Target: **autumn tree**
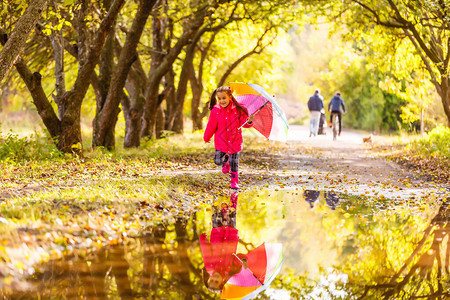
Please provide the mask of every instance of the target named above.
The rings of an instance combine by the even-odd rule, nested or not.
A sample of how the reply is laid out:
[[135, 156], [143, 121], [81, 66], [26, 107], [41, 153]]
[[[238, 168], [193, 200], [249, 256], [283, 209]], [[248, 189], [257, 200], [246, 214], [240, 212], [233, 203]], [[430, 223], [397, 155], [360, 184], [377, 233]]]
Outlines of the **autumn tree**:
[[138, 7], [132, 24], [130, 28], [127, 32], [124, 44], [120, 48], [117, 60], [117, 66], [114, 66], [114, 43], [120, 43], [114, 39], [114, 35], [110, 35], [110, 42], [105, 49], [110, 51], [104, 51], [105, 63], [100, 65], [108, 67], [102, 72], [102, 78], [109, 77], [102, 86], [103, 92], [101, 92], [97, 102], [97, 111], [93, 126], [94, 130], [93, 135], [93, 147], [103, 146], [111, 150], [115, 145], [115, 127], [119, 110], [118, 108], [121, 101], [126, 96], [123, 90], [130, 70], [132, 65], [136, 60], [138, 55], [136, 50], [148, 18], [154, 5], [157, 0], [141, 0]]
[[16, 23], [12, 32], [8, 38], [4, 33], [2, 38], [4, 46], [0, 54], [0, 83], [13, 66], [19, 57], [30, 33], [34, 28], [47, 4], [47, 0], [38, 0], [30, 3], [26, 10]]
[[[183, 32], [176, 42], [165, 55], [160, 55], [157, 57], [152, 57], [151, 67], [148, 76], [147, 87], [145, 93], [145, 101], [143, 117], [143, 123], [141, 131], [142, 136], [153, 137], [155, 130], [157, 111], [160, 104], [158, 100], [158, 93], [161, 80], [171, 67], [173, 63], [183, 49], [190, 41], [206, 20], [220, 4], [220, 1], [212, 1], [210, 4], [209, 1], [191, 1], [186, 9], [192, 10], [192, 14], [186, 17], [182, 22]], [[161, 38], [160, 32], [158, 32], [158, 28], [154, 28], [154, 45], [158, 47], [158, 43], [162, 43], [157, 37]], [[160, 22], [160, 19], [154, 18], [154, 22]]]
[[[450, 127], [450, 99], [449, 76], [450, 48], [450, 29], [448, 20], [450, 5], [449, 1], [408, 1], [386, 0], [381, 1], [363, 0], [346, 0], [337, 2], [334, 10], [330, 9], [330, 12], [334, 12], [333, 17], [337, 24], [345, 23], [350, 29], [350, 35], [366, 39], [366, 43], [372, 44], [376, 52], [377, 46], [382, 46], [388, 56], [379, 57], [378, 63], [382, 64], [388, 62], [392, 62], [391, 58], [396, 56], [403, 57], [402, 53], [397, 51], [399, 44], [407, 41], [409, 45], [408, 51], [415, 53], [415, 59], [420, 59], [423, 67], [427, 70], [429, 77], [441, 99], [442, 105]], [[403, 59], [401, 68], [409, 70], [410, 61]], [[393, 73], [401, 66], [392, 66]], [[369, 42], [367, 33], [373, 34]]]
[[[101, 8], [98, 14], [98, 27], [90, 36], [87, 23], [94, 18], [89, 18], [92, 7], [88, 1], [82, 0], [72, 6], [71, 19], [73, 30], [76, 30], [76, 42], [66, 45], [63, 39], [57, 40], [55, 33], [50, 24], [46, 27], [41, 28], [40, 34], [53, 36], [52, 41], [55, 48], [55, 61], [56, 85], [54, 98], [57, 108], [57, 114], [43, 89], [42, 76], [38, 71], [33, 73], [23, 58], [14, 64], [17, 70], [30, 92], [37, 110], [50, 134], [57, 142], [58, 150], [65, 152], [81, 152], [82, 142], [80, 118], [81, 118], [81, 106], [87, 91], [91, 83], [91, 78], [100, 56], [107, 36], [113, 27], [114, 22], [125, 1], [121, 0], [114, 0], [108, 10]], [[78, 64], [78, 73], [71, 89], [67, 91], [65, 86], [62, 49], [67, 46], [76, 55]], [[53, 13], [57, 14], [61, 7], [53, 6]], [[95, 22], [91, 22], [90, 26], [95, 26]]]
[[[191, 113], [194, 131], [202, 128], [202, 119], [208, 114], [207, 103], [201, 103], [202, 95], [204, 88], [203, 78], [205, 62], [207, 60], [216, 60], [218, 56], [222, 62], [218, 67], [220, 71], [215, 74], [215, 86], [208, 88], [215, 88], [226, 84], [231, 74], [241, 65], [252, 56], [259, 55], [276, 40], [280, 31], [287, 31], [291, 28], [293, 24], [298, 24], [302, 22], [301, 7], [292, 1], [287, 0], [285, 1], [265, 1], [257, 3], [250, 1], [237, 2], [238, 6], [233, 15], [240, 16], [235, 21], [226, 26], [218, 27], [208, 36], [204, 40], [200, 40], [197, 49], [196, 67], [191, 61], [188, 74], [192, 92], [191, 109]], [[254, 71], [258, 72], [260, 67], [255, 67]], [[213, 65], [213, 61], [208, 63]]]

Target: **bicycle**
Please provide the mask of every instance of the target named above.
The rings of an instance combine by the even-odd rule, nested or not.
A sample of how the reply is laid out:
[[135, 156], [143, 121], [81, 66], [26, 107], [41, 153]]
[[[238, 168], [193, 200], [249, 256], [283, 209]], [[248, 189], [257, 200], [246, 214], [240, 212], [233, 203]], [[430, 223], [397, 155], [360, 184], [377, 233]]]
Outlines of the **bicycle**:
[[332, 124], [333, 140], [336, 140], [339, 130], [339, 120], [338, 113], [332, 113]]

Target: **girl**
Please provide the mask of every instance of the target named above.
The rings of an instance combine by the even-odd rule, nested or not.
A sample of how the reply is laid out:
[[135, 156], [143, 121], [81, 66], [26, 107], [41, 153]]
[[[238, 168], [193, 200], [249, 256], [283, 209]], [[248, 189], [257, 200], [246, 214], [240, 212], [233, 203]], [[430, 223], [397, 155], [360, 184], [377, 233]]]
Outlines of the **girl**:
[[210, 240], [205, 233], [201, 234], [199, 240], [204, 263], [204, 267], [202, 273], [204, 284], [210, 289], [216, 291], [221, 291], [224, 285], [230, 277], [240, 272], [242, 267], [247, 268], [247, 258], [245, 254], [239, 253], [235, 255], [239, 239], [239, 234], [236, 228], [236, 209], [238, 198], [238, 191], [231, 194], [228, 203], [223, 203], [223, 206], [212, 206], [213, 211], [212, 218], [212, 222], [213, 228], [210, 233]]
[[204, 268], [202, 269], [202, 273], [204, 284], [210, 289], [216, 291], [221, 291], [224, 285], [229, 279], [232, 276], [240, 272], [242, 268], [247, 268], [247, 258], [245, 254], [239, 253], [235, 255], [239, 239], [238, 230], [235, 228], [227, 226], [212, 228], [209, 241], [206, 233], [201, 234], [199, 238], [201, 250], [204, 262]]
[[238, 173], [239, 153], [242, 149], [242, 135], [240, 127], [245, 123], [243, 127], [247, 128], [251, 127], [254, 116], [248, 116], [247, 110], [236, 101], [229, 86], [223, 86], [216, 89], [211, 96], [209, 107], [211, 111], [204, 135], [204, 141], [209, 142], [214, 134], [215, 155], [214, 160], [215, 165], [222, 165], [222, 172], [226, 174], [230, 172], [232, 189], [239, 189], [238, 182]]

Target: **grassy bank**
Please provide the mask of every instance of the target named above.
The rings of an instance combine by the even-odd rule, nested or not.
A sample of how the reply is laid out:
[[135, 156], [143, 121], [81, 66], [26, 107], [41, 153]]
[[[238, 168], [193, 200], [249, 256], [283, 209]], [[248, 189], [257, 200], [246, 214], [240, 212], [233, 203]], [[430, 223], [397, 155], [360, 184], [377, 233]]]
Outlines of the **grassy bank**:
[[446, 127], [437, 127], [422, 137], [419, 137], [411, 140], [407, 143], [402, 143], [402, 142], [394, 144], [396, 148], [402, 150], [396, 152], [391, 157], [392, 160], [408, 168], [415, 170], [419, 176], [425, 176], [430, 181], [435, 181], [441, 183], [449, 183], [450, 177], [450, 128]]

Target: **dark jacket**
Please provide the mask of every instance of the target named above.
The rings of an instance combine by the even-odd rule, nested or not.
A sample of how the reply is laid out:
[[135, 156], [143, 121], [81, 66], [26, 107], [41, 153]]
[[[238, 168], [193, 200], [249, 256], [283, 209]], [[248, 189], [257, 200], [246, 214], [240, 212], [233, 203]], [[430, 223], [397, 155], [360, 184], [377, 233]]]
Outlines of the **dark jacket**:
[[328, 105], [329, 112], [331, 107], [331, 111], [336, 111], [341, 112], [341, 105], [342, 107], [342, 112], [346, 113], [346, 108], [344, 102], [344, 101], [340, 96], [336, 94], [330, 101]]
[[308, 109], [311, 111], [319, 111], [324, 107], [323, 102], [323, 97], [317, 92], [309, 98], [308, 105]]

